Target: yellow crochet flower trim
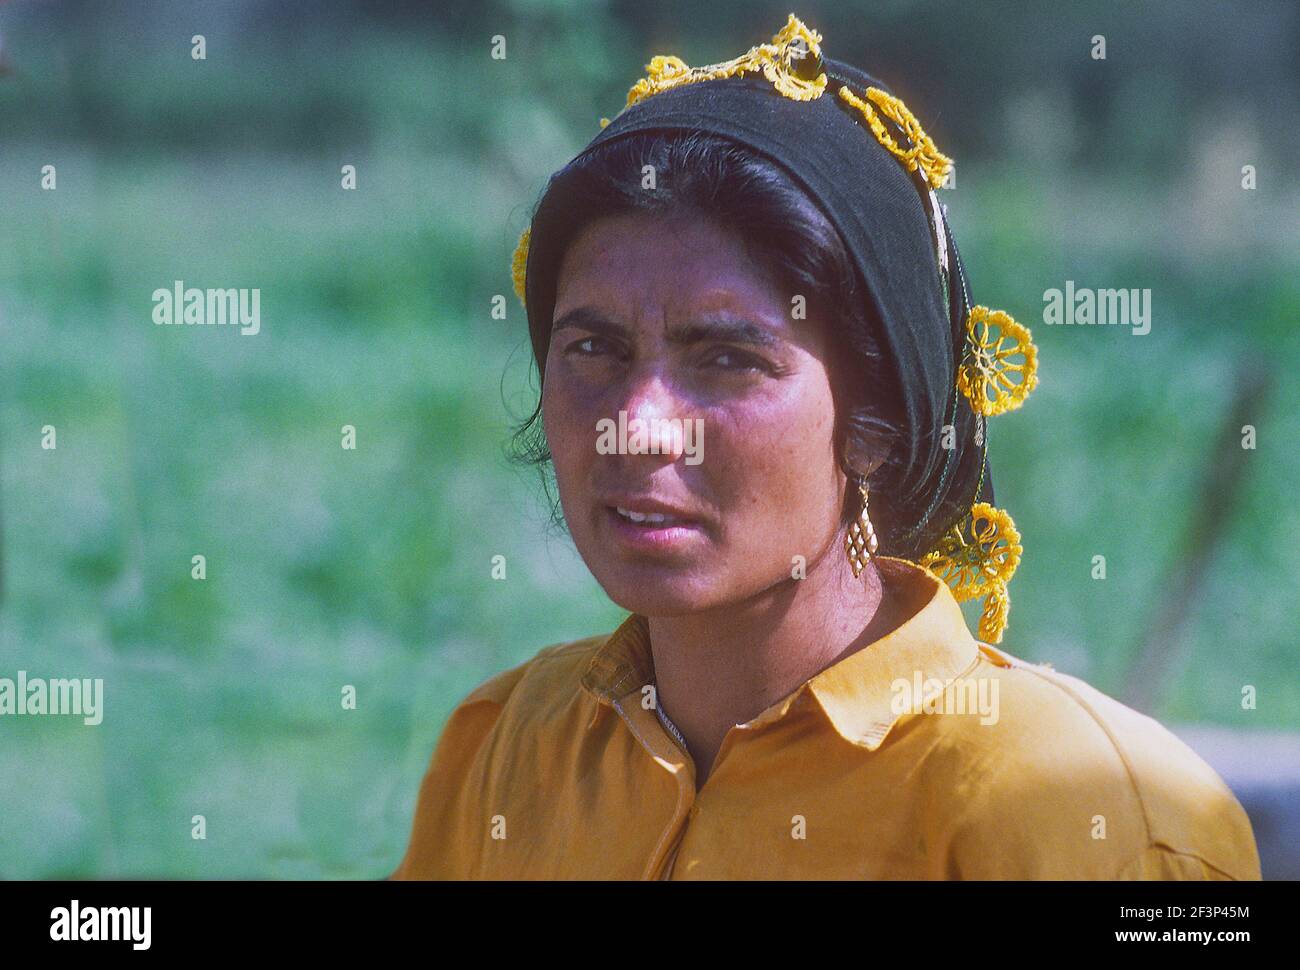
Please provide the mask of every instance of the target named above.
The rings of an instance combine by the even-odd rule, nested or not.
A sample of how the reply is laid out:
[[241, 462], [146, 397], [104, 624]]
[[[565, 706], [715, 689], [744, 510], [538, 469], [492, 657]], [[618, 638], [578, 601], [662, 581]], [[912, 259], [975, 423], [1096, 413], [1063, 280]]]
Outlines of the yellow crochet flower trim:
[[656, 55], [647, 66], [648, 76], [638, 81], [628, 92], [627, 107], [660, 92], [686, 84], [747, 74], [760, 71], [782, 96], [800, 101], [817, 99], [824, 91], [827, 80], [824, 71], [811, 81], [798, 76], [794, 64], [805, 56], [815, 57], [820, 54], [821, 35], [809, 28], [791, 12], [786, 26], [773, 37], [771, 43], [756, 46], [736, 58], [715, 64], [692, 68], [679, 58], [671, 55]]
[[983, 306], [974, 306], [968, 314], [965, 357], [958, 370], [957, 386], [976, 412], [986, 417], [998, 415], [1018, 408], [1037, 385], [1037, 347], [1032, 343], [1030, 331], [1003, 311], [993, 311]]
[[[838, 90], [838, 97], [861, 112], [878, 141], [901, 161], [910, 172], [920, 169], [931, 187], [937, 189], [943, 184], [953, 165], [952, 159], [943, 155], [902, 100], [878, 88], [868, 87], [865, 91], [866, 101], [856, 95], [845, 85]], [[901, 149], [880, 118], [882, 114], [899, 127], [913, 146], [908, 149]]]
[[959, 602], [987, 596], [980, 624], [980, 636], [990, 642], [1000, 642], [1010, 609], [1008, 585], [1018, 566], [1022, 555], [1021, 536], [1009, 514], [986, 503], [976, 503], [962, 522], [952, 528], [940, 541], [936, 549], [922, 557], [919, 564], [933, 573], [948, 585]]
[[531, 231], [531, 227], [527, 227], [522, 233], [512, 258], [512, 275], [514, 290], [520, 302], [526, 306], [526, 267]]
[[972, 506], [970, 513], [941, 539], [936, 549], [922, 557], [920, 564], [933, 572], [949, 585], [959, 602], [986, 595], [996, 583], [1009, 583], [1019, 563], [1022, 552], [1019, 533], [1010, 515], [1006, 511], [982, 502]]
[[986, 599], [978, 627], [979, 637], [986, 642], [996, 644], [1002, 641], [1004, 632], [1007, 627], [1010, 608], [1010, 601], [1007, 585], [1003, 583], [997, 583]]

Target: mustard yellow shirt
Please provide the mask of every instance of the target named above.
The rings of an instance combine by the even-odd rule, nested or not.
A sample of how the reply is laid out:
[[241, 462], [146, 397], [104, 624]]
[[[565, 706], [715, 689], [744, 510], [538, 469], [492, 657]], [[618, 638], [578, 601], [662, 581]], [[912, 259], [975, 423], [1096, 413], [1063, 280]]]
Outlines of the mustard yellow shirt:
[[409, 846], [392, 879], [1261, 879], [1260, 864], [1248, 816], [1215, 771], [1167, 729], [1074, 677], [1021, 660], [973, 638], [947, 585], [907, 561], [877, 557], [886, 590], [921, 596], [926, 605], [896, 630], [824, 670], [755, 718], [728, 731], [710, 774], [697, 794], [692, 759], [661, 725], [648, 690], [655, 681], [646, 618], [632, 613], [613, 633], [544, 648], [534, 658], [487, 680], [454, 708], [420, 788]]

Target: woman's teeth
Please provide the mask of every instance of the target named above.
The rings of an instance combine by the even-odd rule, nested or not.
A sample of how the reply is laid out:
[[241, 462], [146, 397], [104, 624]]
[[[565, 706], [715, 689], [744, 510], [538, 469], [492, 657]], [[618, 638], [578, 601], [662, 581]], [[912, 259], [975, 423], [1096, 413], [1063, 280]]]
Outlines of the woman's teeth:
[[617, 511], [619, 515], [635, 523], [641, 524], [670, 525], [682, 524], [683, 520], [657, 512], [645, 513], [634, 512], [617, 506]]

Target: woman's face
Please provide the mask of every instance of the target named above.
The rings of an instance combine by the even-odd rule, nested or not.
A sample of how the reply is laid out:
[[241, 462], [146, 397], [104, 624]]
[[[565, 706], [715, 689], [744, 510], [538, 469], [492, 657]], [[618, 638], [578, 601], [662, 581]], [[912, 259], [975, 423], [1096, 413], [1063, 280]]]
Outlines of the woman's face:
[[[566, 252], [559, 275], [542, 401], [544, 427], [554, 462], [562, 509], [576, 548], [608, 596], [624, 609], [648, 615], [680, 615], [745, 600], [791, 577], [797, 555], [810, 567], [836, 540], [846, 484], [833, 452], [834, 414], [823, 324], [808, 307], [808, 319], [796, 319], [796, 298], [748, 257], [739, 237], [704, 220], [634, 214], [610, 217], [589, 225]], [[655, 506], [676, 510], [679, 521], [633, 523], [616, 512], [617, 505], [648, 511]], [[677, 419], [681, 434], [658, 422]], [[637, 419], [649, 434], [638, 443]]]

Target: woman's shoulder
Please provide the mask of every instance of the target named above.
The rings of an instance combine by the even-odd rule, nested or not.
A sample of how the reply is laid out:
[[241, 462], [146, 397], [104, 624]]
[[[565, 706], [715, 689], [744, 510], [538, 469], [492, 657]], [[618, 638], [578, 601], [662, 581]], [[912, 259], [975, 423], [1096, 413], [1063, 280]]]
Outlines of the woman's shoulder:
[[1119, 781], [1133, 785], [1153, 810], [1171, 787], [1177, 791], [1193, 789], [1204, 795], [1230, 793], [1215, 771], [1185, 743], [1154, 718], [1132, 708], [1083, 679], [1055, 669], [1049, 664], [1033, 664], [992, 646], [979, 643], [984, 675], [1000, 677], [1003, 687], [1000, 715], [1010, 730], [1033, 729], [1033, 734], [1022, 739], [1031, 742], [1031, 747], [1058, 762], [1062, 754], [1108, 756], [1121, 762], [1125, 770]]
[[948, 718], [969, 744], [979, 746], [982, 763], [991, 769], [976, 798], [998, 823], [1017, 818], [1027, 838], [1053, 829], [1076, 844], [1081, 857], [1116, 856], [1106, 864], [1126, 864], [1143, 853], [1158, 850], [1196, 858], [1233, 878], [1259, 878], [1258, 858], [1249, 819], [1231, 790], [1195, 751], [1155, 719], [1128, 706], [1081, 679], [980, 642], [980, 659], [966, 677], [997, 682], [996, 690], [985, 684], [985, 697], [996, 697], [996, 719], [990, 723]]
[[541, 648], [531, 657], [486, 679], [473, 690], [458, 704], [458, 708], [481, 702], [493, 703], [503, 706], [512, 701], [535, 701], [570, 695], [577, 689], [581, 673], [590, 657], [610, 637], [610, 632], [572, 640], [553, 643]]

